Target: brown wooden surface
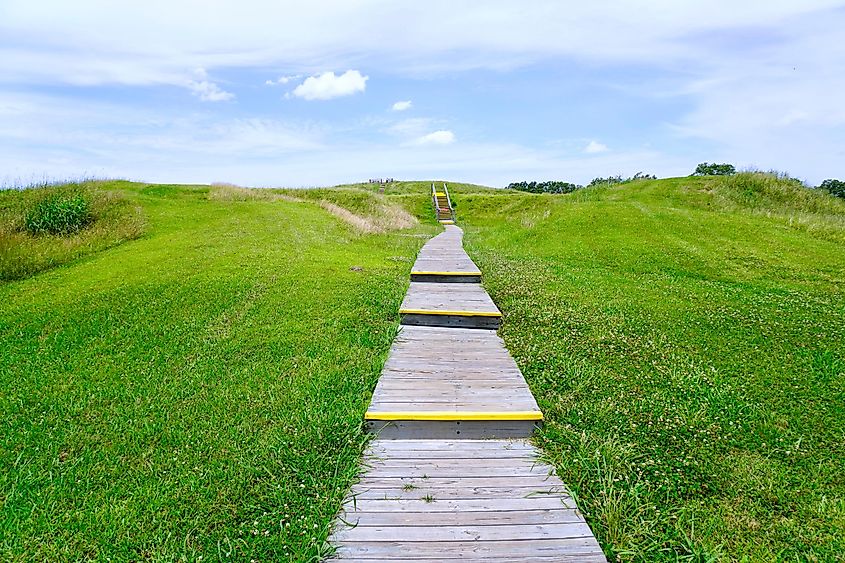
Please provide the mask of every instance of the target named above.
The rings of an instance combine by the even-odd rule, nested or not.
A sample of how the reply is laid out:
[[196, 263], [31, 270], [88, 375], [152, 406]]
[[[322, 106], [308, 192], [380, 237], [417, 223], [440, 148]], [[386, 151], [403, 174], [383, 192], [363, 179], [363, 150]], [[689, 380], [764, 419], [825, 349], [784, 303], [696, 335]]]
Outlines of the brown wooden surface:
[[[599, 546], [568, 492], [551, 467], [537, 459], [537, 452], [527, 440], [375, 440], [370, 445], [364, 459], [365, 468], [360, 480], [352, 489], [330, 540], [337, 548], [335, 558], [340, 560], [407, 561], [462, 559], [491, 560], [544, 558], [548, 561], [605, 561]], [[438, 458], [425, 458], [435, 451]]]

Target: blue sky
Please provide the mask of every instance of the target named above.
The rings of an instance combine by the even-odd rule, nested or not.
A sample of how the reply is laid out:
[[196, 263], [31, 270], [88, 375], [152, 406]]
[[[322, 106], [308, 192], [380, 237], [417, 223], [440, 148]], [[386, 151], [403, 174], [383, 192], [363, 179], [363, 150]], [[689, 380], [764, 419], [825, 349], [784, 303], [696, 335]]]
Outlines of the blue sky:
[[674, 1], [581, 3], [514, 1], [458, 2], [262, 2], [87, 0], [68, 2], [0, 0], [0, 182], [92, 176], [167, 182], [225, 182], [262, 186], [316, 186], [387, 176], [405, 179], [443, 178], [498, 186], [524, 179], [588, 182], [592, 177], [645, 172], [665, 176], [687, 175], [701, 161], [728, 161], [740, 166], [787, 171], [814, 184], [828, 177], [845, 178], [845, 1]]

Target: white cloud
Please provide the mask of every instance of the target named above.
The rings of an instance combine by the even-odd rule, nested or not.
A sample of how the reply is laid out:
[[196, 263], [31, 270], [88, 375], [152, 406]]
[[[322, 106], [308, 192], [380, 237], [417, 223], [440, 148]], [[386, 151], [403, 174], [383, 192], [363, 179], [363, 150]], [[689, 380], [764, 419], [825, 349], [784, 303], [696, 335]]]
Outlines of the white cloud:
[[[288, 68], [302, 71], [365, 63], [368, 67], [409, 73], [422, 69], [508, 68], [566, 56], [581, 61], [636, 62], [646, 64], [701, 62], [702, 46], [710, 30], [786, 27], [803, 15], [841, 6], [841, 0], [770, 0], [762, 10], [757, 3], [719, 0], [703, 3], [654, 0], [645, 11], [640, 3], [621, 0], [575, 5], [555, 1], [518, 3], [507, 0], [419, 3], [396, 9], [386, 0], [350, 3], [336, 0], [299, 4], [254, 0], [233, 3], [216, 2], [198, 18], [194, 3], [159, 0], [124, 0], [120, 2], [43, 0], [3, 0], [0, 34], [8, 47], [10, 38], [28, 38], [17, 47], [0, 49], [0, 81], [75, 83], [83, 76], [86, 83], [166, 83], [177, 71], [200, 66], [207, 68]], [[594, 41], [598, 22], [602, 31], [602, 41]], [[740, 44], [730, 52], [735, 57], [743, 52]], [[166, 6], [168, 18], [159, 17]]]
[[293, 96], [300, 97], [306, 100], [326, 100], [354, 94], [365, 90], [368, 76], [364, 76], [357, 70], [349, 70], [338, 76], [331, 72], [327, 72], [314, 76], [309, 77], [301, 84], [292, 91]]
[[226, 101], [234, 99], [235, 95], [229, 92], [223, 90], [215, 83], [207, 81], [196, 81], [190, 80], [187, 84], [190, 90], [203, 101], [217, 102], [222, 101]]
[[394, 123], [385, 129], [386, 132], [396, 136], [408, 138], [409, 137], [415, 138], [424, 134], [432, 128], [433, 120], [429, 118], [420, 117], [418, 118], [411, 118], [403, 119]]
[[270, 86], [279, 85], [284, 85], [296, 80], [300, 79], [303, 75], [297, 74], [295, 75], [287, 75], [281, 76], [275, 80], [269, 79], [265, 81], [265, 84]]
[[445, 145], [453, 143], [455, 140], [455, 136], [453, 132], [448, 130], [439, 130], [422, 136], [416, 140], [418, 144], [427, 145]]
[[391, 110], [399, 112], [404, 111], [410, 109], [412, 106], [412, 101], [408, 100], [406, 101], [398, 101], [393, 104]]
[[235, 98], [234, 94], [225, 91], [216, 84], [208, 79], [208, 74], [204, 67], [196, 67], [193, 72], [194, 78], [186, 81], [187, 88], [191, 90], [194, 95], [200, 98], [200, 100], [214, 102], [227, 101]]
[[609, 150], [607, 146], [601, 143], [594, 140], [591, 140], [584, 149], [584, 152], [588, 154], [596, 154], [606, 152]]

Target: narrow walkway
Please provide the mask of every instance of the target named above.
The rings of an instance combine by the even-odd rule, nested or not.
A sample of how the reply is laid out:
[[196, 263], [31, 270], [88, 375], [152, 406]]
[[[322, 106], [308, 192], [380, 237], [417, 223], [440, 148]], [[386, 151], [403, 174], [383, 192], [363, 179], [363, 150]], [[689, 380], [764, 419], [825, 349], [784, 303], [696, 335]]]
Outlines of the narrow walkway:
[[527, 439], [543, 417], [518, 367], [495, 332], [502, 315], [479, 282], [481, 273], [461, 247], [462, 230], [446, 223], [445, 231], [424, 245], [412, 271], [412, 281], [400, 311], [403, 325], [392, 347], [365, 418], [368, 429], [377, 435], [365, 453], [362, 475], [345, 502], [330, 542], [337, 548], [334, 558], [346, 561], [498, 561], [555, 561], [606, 562], [602, 551], [571, 496], [550, 465], [538, 461], [538, 452]]

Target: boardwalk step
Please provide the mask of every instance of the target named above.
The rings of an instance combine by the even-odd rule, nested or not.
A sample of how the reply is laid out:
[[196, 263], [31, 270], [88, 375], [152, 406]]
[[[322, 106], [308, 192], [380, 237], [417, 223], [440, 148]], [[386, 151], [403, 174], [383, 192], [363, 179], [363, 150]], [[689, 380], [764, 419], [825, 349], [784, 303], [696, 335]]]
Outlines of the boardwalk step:
[[411, 272], [411, 281], [420, 282], [453, 283], [481, 283], [481, 274], [473, 272], [440, 272], [434, 271], [430, 272], [422, 271]]
[[470, 283], [459, 284], [439, 282], [418, 282], [412, 281], [400, 309], [401, 321], [403, 325], [469, 328], [498, 329], [501, 321], [501, 312], [480, 284]]

